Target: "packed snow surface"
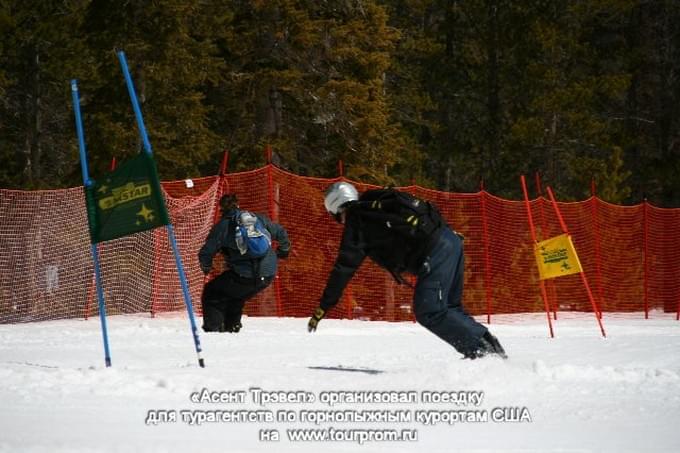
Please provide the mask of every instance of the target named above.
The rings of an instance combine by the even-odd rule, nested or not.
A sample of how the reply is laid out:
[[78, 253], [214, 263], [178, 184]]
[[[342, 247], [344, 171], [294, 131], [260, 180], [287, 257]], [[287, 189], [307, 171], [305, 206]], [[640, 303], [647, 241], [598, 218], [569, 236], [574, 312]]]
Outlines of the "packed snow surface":
[[239, 334], [200, 334], [206, 366], [199, 369], [187, 315], [179, 313], [153, 318], [143, 315], [110, 317], [108, 321], [112, 368], [105, 367], [99, 319], [54, 321], [0, 326], [0, 451], [15, 452], [392, 452], [680, 452], [680, 322], [662, 313], [649, 319], [604, 317], [607, 338], [603, 338], [593, 316], [555, 321], [555, 338], [550, 339], [545, 316], [527, 316], [489, 326], [509, 353], [509, 359], [463, 360], [453, 349], [417, 324], [323, 319], [314, 335], [307, 332], [305, 318], [244, 318], [244, 328]]

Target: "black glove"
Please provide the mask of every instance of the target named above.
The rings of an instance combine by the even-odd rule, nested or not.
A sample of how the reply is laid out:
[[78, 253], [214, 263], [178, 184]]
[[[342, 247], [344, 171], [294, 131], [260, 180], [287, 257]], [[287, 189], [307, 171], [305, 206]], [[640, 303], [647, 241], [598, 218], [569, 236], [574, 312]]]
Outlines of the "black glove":
[[280, 259], [284, 259], [288, 258], [290, 251], [290, 250], [277, 249], [276, 252], [277, 257]]
[[313, 314], [308, 323], [308, 332], [312, 332], [316, 331], [318, 324], [324, 317], [326, 313], [321, 307], [317, 307], [319, 308], [316, 308]]

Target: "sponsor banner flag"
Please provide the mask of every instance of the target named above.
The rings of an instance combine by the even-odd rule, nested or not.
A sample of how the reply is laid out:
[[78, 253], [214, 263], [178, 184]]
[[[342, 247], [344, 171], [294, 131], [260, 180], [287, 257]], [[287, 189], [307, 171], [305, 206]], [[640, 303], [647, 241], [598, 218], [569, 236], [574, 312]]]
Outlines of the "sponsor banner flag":
[[169, 218], [163, 198], [154, 159], [147, 153], [143, 152], [134, 158], [126, 162], [85, 189], [88, 219], [92, 244], [122, 237], [169, 224]]
[[539, 271], [540, 279], [543, 280], [579, 273], [583, 271], [572, 241], [570, 235], [563, 234], [535, 244], [535, 255]]

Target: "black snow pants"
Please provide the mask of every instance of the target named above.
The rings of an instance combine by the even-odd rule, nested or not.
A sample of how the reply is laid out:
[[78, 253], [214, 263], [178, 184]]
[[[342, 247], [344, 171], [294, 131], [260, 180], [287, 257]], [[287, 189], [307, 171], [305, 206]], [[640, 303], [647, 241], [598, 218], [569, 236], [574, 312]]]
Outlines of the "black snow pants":
[[437, 244], [425, 261], [419, 273], [414, 295], [414, 308], [416, 319], [419, 323], [463, 354], [468, 354], [480, 347], [480, 339], [488, 329], [471, 317], [464, 309], [462, 303], [464, 267], [463, 243], [460, 237], [447, 228], [442, 234]]
[[203, 328], [206, 332], [216, 331], [220, 332], [231, 331], [234, 326], [240, 323], [243, 308], [246, 302], [271, 284], [273, 277], [243, 278], [231, 270], [223, 273], [205, 285], [202, 296]]

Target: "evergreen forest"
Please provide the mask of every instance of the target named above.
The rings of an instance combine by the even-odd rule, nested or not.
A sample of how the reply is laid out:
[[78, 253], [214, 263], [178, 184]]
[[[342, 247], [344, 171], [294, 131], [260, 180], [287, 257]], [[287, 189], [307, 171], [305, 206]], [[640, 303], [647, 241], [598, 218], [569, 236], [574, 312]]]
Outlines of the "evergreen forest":
[[671, 0], [0, 0], [0, 188], [49, 189], [82, 185], [69, 80], [78, 79], [91, 174], [95, 177], [108, 170], [113, 158], [120, 162], [139, 152], [141, 145], [116, 50], [124, 50], [134, 79], [162, 181], [217, 174], [224, 151], [229, 151], [229, 172], [258, 168], [265, 163], [265, 147], [271, 146], [275, 165], [302, 176], [335, 177], [341, 160], [348, 178], [383, 185], [418, 185], [453, 192], [476, 192], [482, 187], [497, 196], [521, 198], [520, 174], [552, 186], [560, 200], [583, 200], [591, 195], [593, 181], [599, 197], [616, 204], [636, 204], [645, 199], [662, 208], [680, 206], [680, 1]]

